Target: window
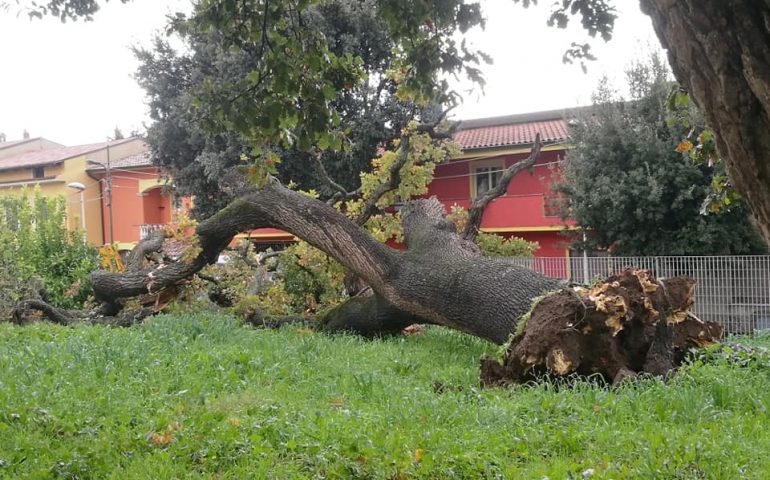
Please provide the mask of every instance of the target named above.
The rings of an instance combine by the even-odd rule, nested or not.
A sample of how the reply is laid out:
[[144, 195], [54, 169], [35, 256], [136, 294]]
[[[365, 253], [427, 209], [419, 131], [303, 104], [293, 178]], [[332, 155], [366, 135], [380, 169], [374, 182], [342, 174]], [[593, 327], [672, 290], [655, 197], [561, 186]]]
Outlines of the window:
[[478, 197], [499, 184], [503, 173], [503, 165], [501, 161], [497, 161], [493, 163], [482, 165], [473, 166], [473, 176], [472, 180], [473, 192], [472, 191], [474, 197]]
[[45, 176], [45, 168], [43, 167], [34, 167], [32, 170], [32, 175], [33, 179], [43, 179]]

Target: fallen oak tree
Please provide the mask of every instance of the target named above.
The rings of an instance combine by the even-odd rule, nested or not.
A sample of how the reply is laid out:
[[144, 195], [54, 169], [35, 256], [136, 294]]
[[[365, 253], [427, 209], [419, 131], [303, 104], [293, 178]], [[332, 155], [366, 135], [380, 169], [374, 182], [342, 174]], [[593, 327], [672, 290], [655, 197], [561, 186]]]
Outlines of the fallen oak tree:
[[[486, 361], [483, 368], [486, 384], [526, 381], [540, 373], [569, 374], [601, 374], [611, 381], [640, 372], [663, 374], [675, 366], [684, 347], [714, 342], [721, 332], [717, 326], [701, 322], [688, 313], [692, 303], [693, 281], [674, 277], [658, 283], [642, 271], [629, 271], [582, 292], [567, 287], [563, 282], [513, 264], [510, 259], [482, 256], [476, 245], [457, 234], [454, 224], [444, 217], [444, 207], [434, 198], [410, 201], [401, 212], [406, 250], [396, 250], [371, 238], [361, 227], [325, 203], [272, 182], [245, 195], [195, 228], [201, 252], [191, 260], [139, 268], [136, 262], [123, 273], [95, 271], [90, 278], [96, 298], [109, 310], [129, 298], [166, 291], [214, 261], [238, 232], [265, 227], [280, 228], [304, 240], [336, 259], [346, 268], [360, 276], [372, 288], [373, 296], [352, 298], [319, 320], [319, 327], [330, 331], [349, 330], [366, 334], [397, 331], [412, 323], [442, 325], [501, 344], [508, 340], [520, 319], [529, 312], [533, 299], [542, 296], [520, 333], [514, 336], [502, 367]], [[283, 324], [280, 319], [263, 321]], [[147, 243], [136, 248], [147, 250]]]
[[[362, 278], [376, 294], [366, 298], [364, 311], [348, 315], [344, 311], [355, 303], [361, 304], [361, 297], [344, 304], [319, 322], [329, 328], [373, 333], [363, 315], [370, 312], [385, 327], [406, 326], [419, 317], [421, 322], [447, 326], [499, 343], [505, 342], [515, 326], [515, 319], [526, 312], [533, 297], [558, 287], [561, 282], [514, 265], [508, 259], [483, 257], [474, 243], [457, 236], [453, 223], [443, 217], [444, 208], [435, 198], [409, 202], [401, 212], [406, 250], [400, 251], [378, 242], [352, 221], [325, 203], [289, 189], [274, 181], [244, 196], [195, 228], [201, 251], [193, 260], [120, 273], [97, 271], [90, 278], [97, 301], [113, 305], [126, 298], [161, 291], [192, 275], [206, 265], [215, 261], [219, 253], [238, 232], [270, 226], [282, 229], [306, 241], [329, 255]], [[403, 311], [412, 317], [405, 323]]]

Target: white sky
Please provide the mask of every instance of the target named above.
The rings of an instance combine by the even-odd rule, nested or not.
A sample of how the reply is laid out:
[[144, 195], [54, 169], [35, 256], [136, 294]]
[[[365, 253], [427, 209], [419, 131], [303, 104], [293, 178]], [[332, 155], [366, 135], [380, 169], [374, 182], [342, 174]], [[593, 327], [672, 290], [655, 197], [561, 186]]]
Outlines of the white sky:
[[[31, 21], [24, 17], [0, 11], [0, 130], [11, 140], [20, 139], [25, 128], [33, 137], [40, 136], [69, 145], [104, 141], [118, 125], [126, 136], [132, 130], [142, 130], [147, 119], [144, 95], [132, 77], [137, 65], [129, 46], [149, 44], [152, 34], [165, 26], [165, 14], [179, 10], [189, 10], [190, 0], [135, 0], [125, 5], [114, 0], [104, 6], [92, 22], [61, 23], [53, 18]], [[495, 64], [483, 67], [487, 81], [484, 97], [478, 92], [466, 96], [465, 103], [454, 112], [457, 118], [474, 118], [572, 107], [590, 103], [590, 95], [602, 74], [606, 74], [621, 84], [622, 71], [629, 61], [646, 55], [650, 50], [659, 48], [648, 18], [640, 12], [636, 0], [618, 0], [619, 17], [614, 38], [608, 45], [598, 39], [592, 42], [598, 61], [589, 63], [589, 73], [584, 75], [578, 65], [562, 65], [562, 54], [572, 41], [582, 41], [585, 37], [577, 21], [566, 31], [545, 26], [550, 3], [542, 0], [539, 8], [525, 9], [508, 0], [485, 0], [484, 12], [488, 19], [486, 30], [469, 34], [471, 43], [493, 56]]]

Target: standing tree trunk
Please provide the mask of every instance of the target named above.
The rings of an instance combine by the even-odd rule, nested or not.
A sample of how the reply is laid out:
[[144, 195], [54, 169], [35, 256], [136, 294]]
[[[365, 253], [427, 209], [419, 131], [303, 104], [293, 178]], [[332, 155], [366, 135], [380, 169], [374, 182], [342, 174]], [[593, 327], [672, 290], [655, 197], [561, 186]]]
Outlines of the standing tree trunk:
[[765, 241], [770, 244], [770, 32], [770, 2], [755, 0], [640, 0], [642, 10], [651, 17], [657, 34], [668, 54], [673, 71], [677, 79], [687, 90], [705, 116], [708, 123], [715, 131], [718, 150], [724, 158], [733, 185], [747, 202]]

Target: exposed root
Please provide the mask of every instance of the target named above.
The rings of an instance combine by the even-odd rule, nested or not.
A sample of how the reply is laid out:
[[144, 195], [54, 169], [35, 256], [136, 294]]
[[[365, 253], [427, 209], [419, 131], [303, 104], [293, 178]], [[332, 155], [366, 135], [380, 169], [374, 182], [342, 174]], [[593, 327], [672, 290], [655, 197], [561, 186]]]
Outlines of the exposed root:
[[690, 313], [694, 292], [694, 281], [688, 278], [676, 277], [658, 283], [647, 271], [629, 269], [587, 289], [579, 290], [565, 289], [547, 296], [535, 305], [526, 324], [511, 340], [502, 363], [492, 359], [482, 359], [481, 380], [483, 385], [501, 385], [531, 381], [546, 375], [566, 376], [575, 374], [585, 376], [599, 374], [608, 382], [617, 383], [641, 373], [664, 375], [680, 364], [689, 348], [706, 346], [717, 341], [723, 331], [717, 323], [702, 321]]

